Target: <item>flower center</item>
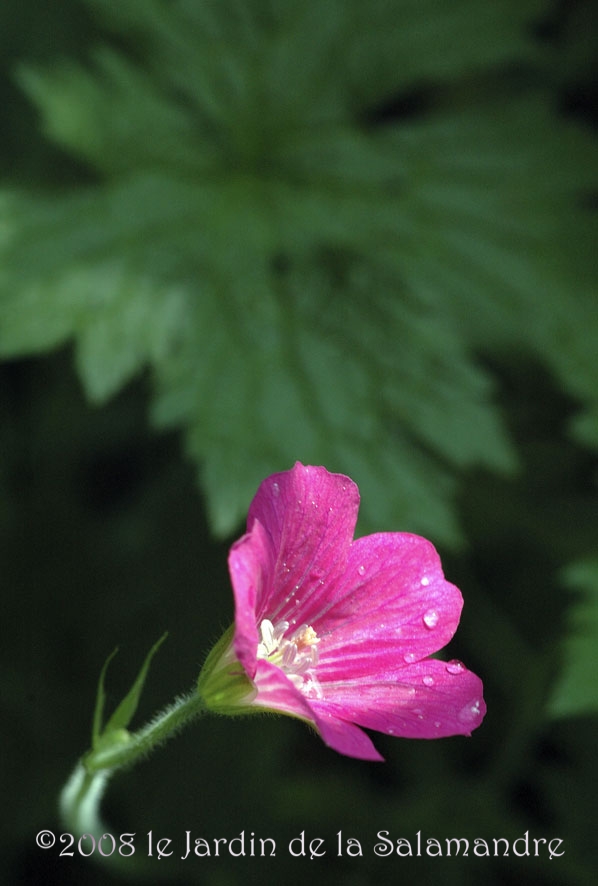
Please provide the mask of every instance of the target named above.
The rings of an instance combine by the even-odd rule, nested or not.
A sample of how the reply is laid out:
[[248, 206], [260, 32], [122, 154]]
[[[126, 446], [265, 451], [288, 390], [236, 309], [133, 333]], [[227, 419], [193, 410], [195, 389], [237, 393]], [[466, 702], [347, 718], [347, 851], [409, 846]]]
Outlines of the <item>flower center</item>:
[[317, 645], [320, 641], [315, 630], [309, 625], [302, 625], [288, 637], [284, 636], [289, 627], [289, 621], [280, 621], [275, 625], [267, 618], [260, 623], [260, 641], [257, 648], [257, 658], [265, 659], [278, 666], [298, 689], [308, 696], [322, 697], [322, 691], [315, 675], [312, 671], [318, 661]]

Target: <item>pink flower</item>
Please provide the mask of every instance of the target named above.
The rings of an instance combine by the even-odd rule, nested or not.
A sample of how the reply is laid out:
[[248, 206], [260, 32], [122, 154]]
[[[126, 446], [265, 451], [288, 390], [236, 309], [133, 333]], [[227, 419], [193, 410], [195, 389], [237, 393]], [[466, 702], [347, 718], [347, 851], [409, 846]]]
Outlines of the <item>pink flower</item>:
[[[361, 726], [391, 735], [415, 738], [433, 738], [470, 733], [482, 722], [485, 712], [481, 680], [457, 661], [447, 663], [430, 657], [451, 639], [458, 625], [463, 602], [459, 589], [445, 580], [437, 552], [429, 541], [409, 533], [380, 533], [353, 540], [359, 504], [358, 487], [345, 476], [297, 463], [292, 470], [271, 476], [262, 483], [250, 507], [246, 534], [234, 544], [228, 557], [236, 608], [234, 639], [219, 660], [231, 679], [236, 679], [238, 703], [297, 716], [313, 724], [327, 745], [346, 755], [369, 760], [382, 759]], [[247, 694], [247, 676], [253, 691]]]

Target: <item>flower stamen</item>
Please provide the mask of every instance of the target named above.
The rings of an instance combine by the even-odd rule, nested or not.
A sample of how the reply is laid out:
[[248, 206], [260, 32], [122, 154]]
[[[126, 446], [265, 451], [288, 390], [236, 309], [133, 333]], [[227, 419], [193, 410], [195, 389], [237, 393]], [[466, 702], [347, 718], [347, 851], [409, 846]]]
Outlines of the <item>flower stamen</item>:
[[317, 645], [321, 640], [311, 625], [301, 625], [288, 639], [284, 636], [289, 627], [289, 622], [282, 620], [275, 625], [268, 619], [263, 619], [260, 625], [260, 641], [257, 648], [257, 658], [265, 659], [280, 667], [293, 684], [305, 694], [321, 696], [321, 689], [315, 675], [310, 670], [317, 665], [318, 659]]

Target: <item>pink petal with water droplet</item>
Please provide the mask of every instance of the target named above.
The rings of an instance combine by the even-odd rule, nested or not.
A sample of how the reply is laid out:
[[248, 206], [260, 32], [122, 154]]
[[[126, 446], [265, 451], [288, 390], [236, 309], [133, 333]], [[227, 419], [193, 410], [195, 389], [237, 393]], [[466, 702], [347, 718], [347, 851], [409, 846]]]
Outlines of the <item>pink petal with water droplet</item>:
[[[274, 475], [262, 483], [249, 510], [248, 531], [230, 550], [229, 566], [235, 597], [235, 654], [258, 691], [250, 704], [297, 716], [314, 724], [327, 744], [345, 754], [365, 759], [382, 759], [360, 726], [407, 737], [432, 738], [458, 734], [467, 735], [481, 723], [485, 712], [481, 680], [465, 668], [453, 674], [445, 662], [427, 658], [449, 642], [458, 625], [463, 602], [460, 591], [444, 578], [438, 554], [429, 541], [408, 533], [381, 533], [352, 541], [359, 501], [358, 489], [348, 477], [297, 463], [292, 470]], [[262, 652], [258, 659], [259, 627], [265, 618], [274, 625], [284, 623], [277, 636], [282, 638], [288, 621], [289, 642], [295, 642], [292, 631], [307, 625], [312, 633], [298, 636], [316, 639], [301, 669], [288, 673], [295, 656], [286, 654], [273, 661]]]

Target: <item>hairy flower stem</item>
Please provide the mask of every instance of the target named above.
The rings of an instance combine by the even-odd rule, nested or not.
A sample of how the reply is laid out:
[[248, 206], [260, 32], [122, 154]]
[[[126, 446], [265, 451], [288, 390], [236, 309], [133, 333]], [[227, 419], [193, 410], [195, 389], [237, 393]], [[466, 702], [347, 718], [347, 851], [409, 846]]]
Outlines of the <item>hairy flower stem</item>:
[[196, 691], [187, 695], [179, 698], [135, 734], [120, 729], [115, 733], [113, 742], [104, 742], [100, 748], [88, 751], [80, 760], [60, 795], [60, 811], [62, 819], [69, 832], [80, 835], [84, 833], [99, 837], [105, 829], [100, 816], [100, 804], [109, 779], [119, 770], [131, 766], [169, 738], [186, 724], [206, 711], [204, 702]]

